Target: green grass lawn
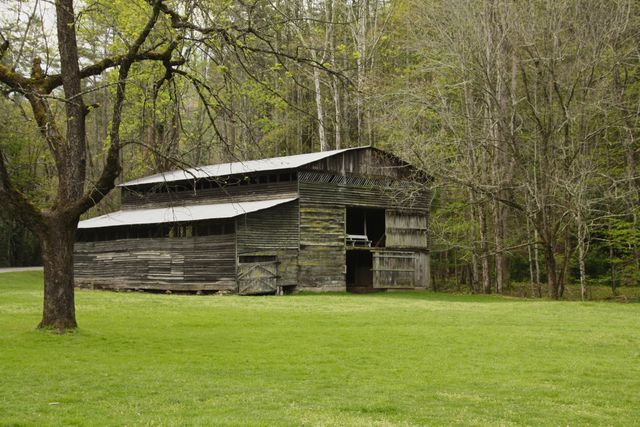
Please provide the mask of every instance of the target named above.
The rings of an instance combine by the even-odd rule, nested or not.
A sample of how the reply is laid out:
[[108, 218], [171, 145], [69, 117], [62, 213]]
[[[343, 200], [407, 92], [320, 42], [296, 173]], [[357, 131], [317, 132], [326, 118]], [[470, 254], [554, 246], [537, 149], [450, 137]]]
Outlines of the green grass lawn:
[[333, 294], [260, 297], [174, 295], [77, 291], [78, 333], [61, 336], [35, 330], [41, 312], [41, 273], [0, 274], [0, 425], [419, 425], [640, 425], [640, 304], [531, 301], [488, 296], [462, 296], [419, 292], [364, 295]]

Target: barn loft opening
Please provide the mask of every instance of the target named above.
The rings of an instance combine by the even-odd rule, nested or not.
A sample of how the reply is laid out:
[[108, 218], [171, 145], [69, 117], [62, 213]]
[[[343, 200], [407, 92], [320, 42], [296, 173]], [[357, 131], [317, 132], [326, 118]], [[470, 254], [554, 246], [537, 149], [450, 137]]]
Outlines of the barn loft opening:
[[347, 245], [358, 247], [385, 247], [385, 209], [366, 208], [346, 207], [346, 225]]
[[235, 232], [235, 225], [233, 221], [225, 220], [206, 220], [186, 223], [168, 223], [152, 224], [130, 225], [98, 228], [80, 229], [76, 231], [76, 241], [81, 242], [111, 241], [115, 240], [132, 239], [163, 238], [190, 238], [195, 237], [227, 234], [231, 234]]

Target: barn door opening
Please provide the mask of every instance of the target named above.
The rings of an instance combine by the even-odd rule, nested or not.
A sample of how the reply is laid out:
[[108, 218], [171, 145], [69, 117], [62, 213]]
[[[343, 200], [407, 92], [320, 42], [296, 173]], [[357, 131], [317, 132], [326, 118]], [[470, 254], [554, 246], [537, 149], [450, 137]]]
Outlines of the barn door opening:
[[346, 240], [347, 246], [372, 247], [385, 247], [385, 213], [384, 209], [353, 207], [346, 207]]
[[372, 253], [368, 250], [346, 250], [346, 284], [348, 292], [361, 293], [373, 291], [372, 272]]

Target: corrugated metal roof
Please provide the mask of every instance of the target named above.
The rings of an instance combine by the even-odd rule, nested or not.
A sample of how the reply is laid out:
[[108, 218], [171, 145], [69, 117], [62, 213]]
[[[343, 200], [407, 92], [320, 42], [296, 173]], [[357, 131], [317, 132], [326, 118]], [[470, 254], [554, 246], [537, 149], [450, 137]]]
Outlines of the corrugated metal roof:
[[119, 186], [129, 186], [186, 180], [210, 177], [215, 177], [255, 172], [297, 168], [310, 163], [344, 152], [352, 150], [360, 149], [365, 147], [352, 148], [296, 155], [255, 160], [220, 164], [205, 166], [201, 166], [189, 169], [172, 171], [145, 177], [123, 183]]
[[296, 200], [297, 198], [292, 198], [247, 202], [228, 203], [204, 205], [178, 206], [173, 207], [149, 209], [123, 210], [119, 211], [82, 221], [78, 225], [78, 229], [84, 229], [128, 225], [153, 224], [161, 223], [195, 221], [199, 220], [231, 218], [248, 213], [266, 209]]

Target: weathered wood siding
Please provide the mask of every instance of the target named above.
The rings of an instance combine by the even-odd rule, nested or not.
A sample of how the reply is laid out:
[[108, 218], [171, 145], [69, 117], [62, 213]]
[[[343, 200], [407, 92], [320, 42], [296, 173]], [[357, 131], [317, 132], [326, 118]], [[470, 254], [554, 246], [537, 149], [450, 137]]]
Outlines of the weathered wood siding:
[[300, 201], [300, 247], [298, 264], [299, 268], [298, 280], [300, 289], [309, 290], [331, 290], [342, 291], [346, 290], [345, 275], [345, 212], [343, 207], [327, 204], [315, 203], [307, 199]]
[[428, 220], [428, 211], [414, 211], [389, 209], [385, 211], [386, 247], [391, 248], [416, 248], [427, 249], [429, 245]]
[[427, 252], [421, 251], [400, 251], [384, 250], [384, 251], [373, 251], [373, 288], [380, 288], [389, 289], [398, 288], [402, 289], [413, 288], [427, 288], [429, 279], [429, 256]]
[[415, 287], [418, 288], [425, 289], [431, 286], [430, 254], [425, 251], [416, 251], [415, 280]]
[[315, 162], [304, 167], [305, 169], [329, 172], [340, 175], [353, 175], [375, 177], [387, 177], [397, 179], [405, 179], [415, 174], [415, 170], [406, 163], [389, 154], [376, 149], [367, 147], [361, 149], [349, 151], [327, 158]]
[[[424, 248], [428, 246], [426, 227], [430, 197], [429, 189], [423, 184], [415, 186], [402, 180], [409, 180], [409, 170], [392, 159], [378, 157], [379, 153], [371, 150], [358, 150], [347, 156], [336, 156], [313, 164], [298, 173], [300, 213], [300, 237], [299, 274], [300, 287], [304, 289], [346, 289], [345, 276], [345, 210], [346, 206], [355, 207], [382, 208], [392, 211], [411, 210], [411, 215], [397, 215], [392, 218], [392, 229], [391, 244], [399, 247]], [[416, 277], [416, 268], [412, 267], [409, 281], [402, 282], [401, 287], [420, 287], [423, 280]], [[418, 236], [412, 237], [408, 228], [419, 230]], [[382, 162], [383, 168], [376, 161]]]
[[288, 203], [283, 204], [264, 210], [240, 216], [236, 218], [236, 222], [238, 249], [239, 254], [267, 248], [272, 248], [297, 249], [298, 245], [298, 201], [293, 201]]
[[298, 284], [299, 211], [297, 200], [273, 208], [241, 216], [236, 219], [238, 257], [252, 257], [275, 256], [278, 262], [277, 286], [293, 286]]
[[116, 289], [123, 288], [187, 291], [202, 290], [236, 290], [235, 265], [235, 234], [225, 234], [186, 238], [132, 239], [75, 243], [74, 259], [76, 284]]
[[317, 202], [337, 205], [388, 208], [410, 208], [428, 210], [430, 202], [430, 194], [428, 188], [424, 186], [415, 187], [410, 183], [405, 183], [361, 176], [345, 176], [313, 171], [300, 171], [299, 176], [299, 187], [300, 195]]
[[382, 252], [373, 252], [373, 288], [413, 288], [415, 283], [415, 254], [411, 252], [386, 251]]
[[232, 185], [223, 187], [197, 190], [175, 191], [169, 191], [154, 193], [142, 193], [134, 192], [123, 189], [122, 196], [122, 209], [152, 208], [170, 206], [225, 203], [236, 201], [255, 201], [295, 197], [297, 193], [297, 182], [293, 182], [287, 182], [241, 185]]

